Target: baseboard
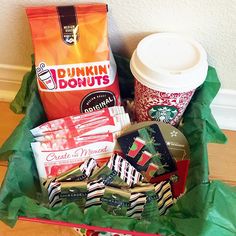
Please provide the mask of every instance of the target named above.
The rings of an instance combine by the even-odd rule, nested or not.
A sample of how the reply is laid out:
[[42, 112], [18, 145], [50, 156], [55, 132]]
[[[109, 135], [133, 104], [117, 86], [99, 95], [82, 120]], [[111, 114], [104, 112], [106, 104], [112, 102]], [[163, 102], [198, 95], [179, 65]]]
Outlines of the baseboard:
[[9, 102], [13, 100], [16, 94], [20, 87], [21, 83], [23, 77], [26, 72], [30, 71], [31, 68], [27, 67], [11, 65], [4, 64], [0, 64], [0, 101], [2, 101]]
[[[218, 124], [221, 129], [234, 130], [236, 131], [236, 90], [221, 89], [211, 105], [212, 112]], [[4, 101], [9, 102], [13, 100], [16, 94], [20, 87], [21, 82], [24, 74], [28, 71], [30, 71], [30, 68], [26, 67], [7, 65], [0, 64], [0, 101]]]
[[221, 89], [213, 101], [211, 105], [212, 113], [221, 129], [233, 130], [236, 131], [236, 90], [222, 89]]

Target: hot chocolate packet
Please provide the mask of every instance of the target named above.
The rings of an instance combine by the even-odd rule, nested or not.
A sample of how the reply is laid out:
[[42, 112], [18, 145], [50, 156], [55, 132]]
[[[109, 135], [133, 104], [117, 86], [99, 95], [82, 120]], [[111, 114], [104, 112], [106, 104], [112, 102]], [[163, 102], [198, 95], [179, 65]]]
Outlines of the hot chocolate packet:
[[125, 216], [129, 207], [130, 193], [129, 191], [124, 189], [111, 187], [106, 185], [105, 190], [103, 197], [101, 198], [102, 202], [101, 206], [104, 210], [110, 214], [117, 216]]
[[43, 135], [44, 136], [35, 137], [35, 140], [38, 141], [42, 142], [47, 141], [58, 139], [70, 139], [76, 137], [89, 136], [103, 134], [110, 132], [108, 133], [116, 133], [117, 136], [122, 130], [123, 129], [130, 125], [130, 119], [128, 113], [123, 113], [125, 114], [119, 114], [112, 117], [100, 117], [96, 119], [91, 120], [90, 122], [84, 123], [59, 130]]
[[40, 136], [60, 130], [67, 129], [68, 129], [73, 126], [76, 126], [85, 124], [89, 122], [95, 121], [102, 118], [108, 117], [112, 117], [118, 114], [122, 114], [126, 112], [124, 112], [124, 107], [120, 106], [115, 106], [111, 107], [107, 107], [100, 110], [98, 110], [91, 112], [81, 114], [53, 120], [49, 121], [46, 122], [35, 128], [30, 130], [34, 137]]

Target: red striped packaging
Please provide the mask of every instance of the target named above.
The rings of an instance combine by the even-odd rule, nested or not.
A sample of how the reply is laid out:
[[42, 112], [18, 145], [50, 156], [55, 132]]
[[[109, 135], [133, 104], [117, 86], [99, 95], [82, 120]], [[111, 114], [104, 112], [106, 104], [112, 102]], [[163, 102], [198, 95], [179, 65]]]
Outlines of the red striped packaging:
[[79, 136], [90, 135], [95, 135], [110, 132], [114, 133], [115, 132], [119, 132], [130, 124], [130, 120], [129, 116], [126, 112], [125, 114], [119, 114], [112, 117], [113, 116], [103, 117], [97, 117], [93, 118], [90, 122], [87, 122], [81, 123], [75, 126], [71, 126], [67, 128], [45, 134], [44, 136], [40, 136], [35, 138], [36, 141], [44, 141], [57, 139], [64, 138], [66, 139], [75, 137]]
[[84, 123], [90, 122], [99, 118], [104, 117], [102, 118], [108, 117], [112, 117], [118, 114], [122, 114], [125, 113], [123, 107], [121, 106], [114, 106], [112, 107], [108, 107], [103, 109], [77, 115], [70, 116], [63, 118], [58, 119], [49, 121], [44, 123], [37, 127], [33, 129], [31, 129], [31, 133], [35, 136], [41, 136], [46, 134], [49, 133], [60, 130], [67, 129], [70, 127], [80, 125]]

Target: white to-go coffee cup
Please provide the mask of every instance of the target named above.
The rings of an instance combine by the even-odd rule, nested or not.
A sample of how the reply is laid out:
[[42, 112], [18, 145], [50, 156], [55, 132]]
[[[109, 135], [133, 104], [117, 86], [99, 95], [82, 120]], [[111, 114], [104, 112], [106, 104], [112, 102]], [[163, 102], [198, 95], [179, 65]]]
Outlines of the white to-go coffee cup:
[[202, 46], [194, 40], [174, 33], [156, 33], [148, 36], [141, 40], [138, 45], [132, 56], [130, 64], [131, 71], [135, 79], [135, 108], [136, 120], [139, 122], [149, 120], [155, 120], [160, 121], [174, 125], [178, 125], [179, 122], [197, 87], [203, 83], [206, 77], [208, 68], [207, 55]]

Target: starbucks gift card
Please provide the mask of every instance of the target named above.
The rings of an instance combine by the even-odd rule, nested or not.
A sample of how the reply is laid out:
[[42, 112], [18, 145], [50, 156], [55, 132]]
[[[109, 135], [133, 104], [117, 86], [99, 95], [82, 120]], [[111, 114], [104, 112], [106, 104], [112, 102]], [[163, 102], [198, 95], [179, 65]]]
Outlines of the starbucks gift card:
[[147, 180], [150, 180], [151, 178], [175, 171], [176, 169], [176, 164], [174, 159], [169, 151], [165, 141], [159, 128], [157, 124], [151, 124], [153, 125], [146, 126], [139, 129], [131, 132], [122, 136], [117, 139], [119, 145], [127, 161], [146, 177]]

